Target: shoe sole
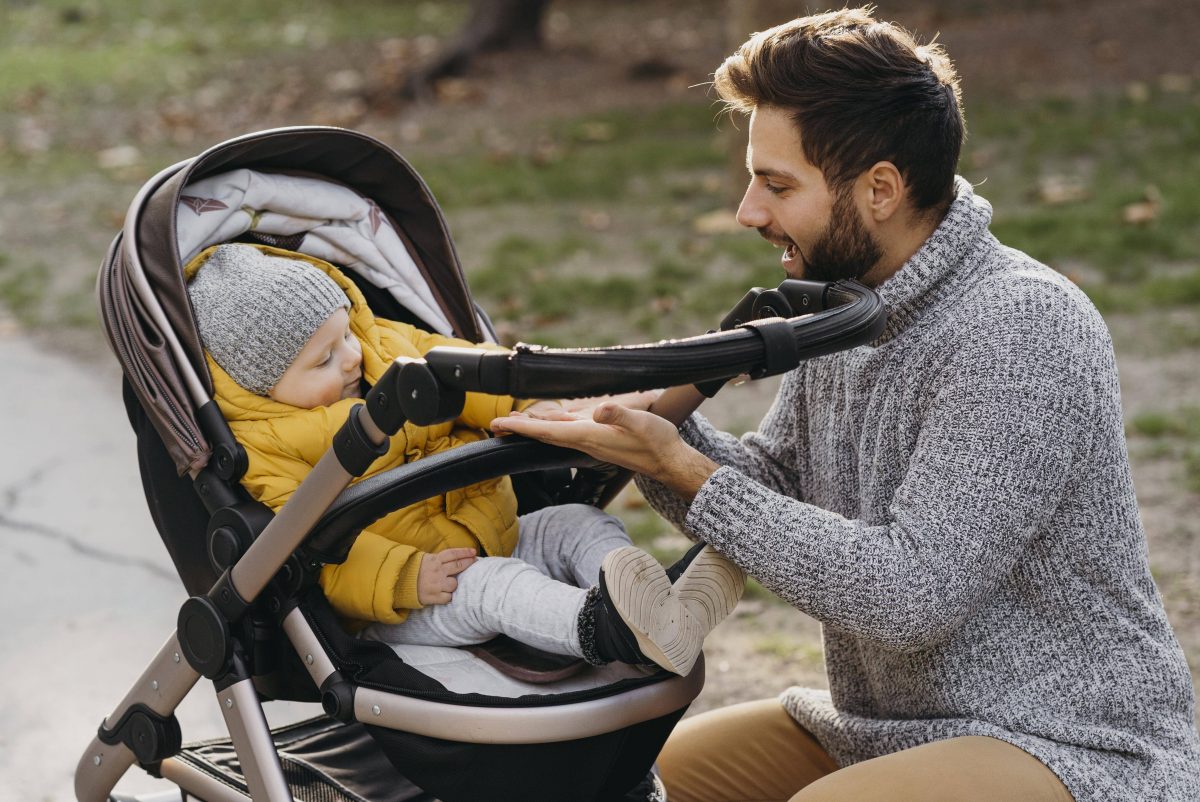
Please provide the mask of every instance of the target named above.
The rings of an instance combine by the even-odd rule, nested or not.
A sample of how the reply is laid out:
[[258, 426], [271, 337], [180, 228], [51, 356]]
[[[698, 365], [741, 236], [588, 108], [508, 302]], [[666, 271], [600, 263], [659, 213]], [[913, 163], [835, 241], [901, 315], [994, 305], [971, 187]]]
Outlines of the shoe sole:
[[680, 675], [688, 674], [696, 662], [706, 633], [674, 592], [664, 569], [652, 555], [635, 547], [627, 546], [611, 551], [602, 562], [606, 588], [615, 609], [636, 638], [639, 648], [646, 657], [664, 669]]
[[705, 545], [676, 581], [673, 587], [676, 593], [706, 634], [716, 627], [736, 606], [743, 594], [745, 586], [745, 572], [709, 545]]

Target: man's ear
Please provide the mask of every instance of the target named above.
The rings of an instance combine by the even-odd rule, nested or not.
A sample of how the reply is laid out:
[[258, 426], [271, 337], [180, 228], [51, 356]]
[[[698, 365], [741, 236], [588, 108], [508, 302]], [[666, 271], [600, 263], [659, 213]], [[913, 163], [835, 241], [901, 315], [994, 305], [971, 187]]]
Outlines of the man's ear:
[[906, 191], [906, 185], [903, 176], [894, 164], [888, 161], [880, 161], [865, 171], [861, 178], [864, 183], [867, 207], [866, 212], [875, 223], [883, 223], [894, 217], [900, 210], [904, 202]]

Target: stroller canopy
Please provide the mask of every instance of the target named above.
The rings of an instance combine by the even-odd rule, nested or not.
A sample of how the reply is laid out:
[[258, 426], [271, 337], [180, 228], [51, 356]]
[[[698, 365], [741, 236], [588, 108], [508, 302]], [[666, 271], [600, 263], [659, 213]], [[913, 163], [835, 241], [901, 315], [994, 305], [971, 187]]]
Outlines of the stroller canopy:
[[[181, 209], [199, 215], [208, 199], [189, 193], [189, 187], [204, 186], [205, 180], [234, 171], [253, 171], [243, 175], [286, 174], [285, 180], [300, 188], [315, 178], [327, 183], [331, 192], [350, 190], [367, 204], [400, 237], [406, 250], [438, 308], [447, 333], [476, 342], [485, 337], [443, 216], [426, 184], [403, 157], [381, 142], [358, 132], [328, 127], [294, 127], [259, 132], [221, 143], [196, 157], [166, 169], [145, 185], [130, 207], [123, 232], [116, 237], [101, 270], [98, 287], [103, 325], [133, 390], [162, 439], [180, 475], [196, 473], [207, 464], [213, 448], [197, 421], [197, 410], [212, 398], [212, 385], [185, 287], [181, 262], [204, 235], [179, 224]], [[372, 265], [378, 279], [404, 281], [404, 275], [383, 276], [392, 267], [385, 262]], [[287, 247], [292, 243], [285, 237], [267, 235], [261, 239]]]

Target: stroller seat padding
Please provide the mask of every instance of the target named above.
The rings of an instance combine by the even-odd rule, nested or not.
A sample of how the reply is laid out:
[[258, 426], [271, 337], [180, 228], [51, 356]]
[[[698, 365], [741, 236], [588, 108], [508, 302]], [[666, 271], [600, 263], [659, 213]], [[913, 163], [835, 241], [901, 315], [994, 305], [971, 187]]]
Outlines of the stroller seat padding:
[[602, 667], [582, 667], [570, 675], [551, 682], [522, 680], [506, 672], [484, 658], [467, 649], [431, 646], [393, 645], [393, 649], [403, 662], [438, 682], [450, 692], [460, 694], [476, 694], [514, 699], [537, 694], [562, 694], [599, 689], [624, 680], [649, 677], [659, 671], [620, 663], [612, 663]]

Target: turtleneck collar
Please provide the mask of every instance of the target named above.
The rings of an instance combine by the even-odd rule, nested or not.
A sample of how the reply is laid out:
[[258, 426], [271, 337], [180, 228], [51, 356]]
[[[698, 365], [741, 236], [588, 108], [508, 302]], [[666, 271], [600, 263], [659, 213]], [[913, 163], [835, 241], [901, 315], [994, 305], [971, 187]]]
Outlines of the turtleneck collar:
[[899, 270], [876, 288], [887, 308], [889, 317], [884, 333], [873, 344], [877, 346], [892, 339], [914, 322], [925, 309], [957, 282], [946, 282], [947, 278], [956, 273], [964, 257], [986, 233], [992, 217], [992, 208], [989, 202], [974, 193], [970, 184], [961, 177], [955, 177], [956, 196], [944, 218], [932, 234]]

